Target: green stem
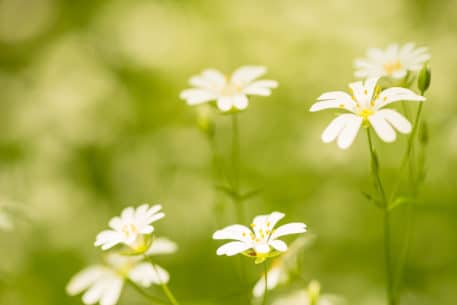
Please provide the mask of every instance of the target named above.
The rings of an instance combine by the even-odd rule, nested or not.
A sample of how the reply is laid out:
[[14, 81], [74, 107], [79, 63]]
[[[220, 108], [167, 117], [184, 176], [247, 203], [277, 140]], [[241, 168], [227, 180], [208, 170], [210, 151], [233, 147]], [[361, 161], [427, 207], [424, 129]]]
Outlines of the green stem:
[[163, 291], [172, 305], [179, 305], [179, 303], [169, 288], [166, 282], [164, 281], [160, 278], [160, 274], [155, 265], [151, 263], [158, 277]]
[[240, 136], [238, 118], [238, 114], [236, 113], [231, 114], [232, 120], [232, 166], [233, 170], [232, 183], [232, 189], [235, 194], [233, 201], [234, 201], [238, 221], [242, 223], [244, 222], [244, 211], [242, 206], [242, 202], [239, 200], [240, 194]]
[[[395, 295], [396, 300], [399, 300], [400, 296], [400, 285], [403, 278], [405, 266], [409, 254], [414, 223], [413, 216], [414, 209], [413, 208], [413, 203], [409, 202], [407, 211], [406, 212], [406, 227], [403, 247], [399, 257], [398, 267], [397, 268], [394, 288], [396, 292]], [[415, 175], [415, 171], [414, 160], [411, 159], [411, 155], [413, 155], [414, 145], [420, 122], [423, 105], [421, 102], [418, 107], [412, 131], [408, 140], [407, 149], [404, 156], [401, 169], [405, 167], [409, 162], [409, 181], [413, 200], [416, 200], [419, 187]], [[394, 192], [391, 197], [394, 198], [395, 194]], [[421, 92], [422, 97], [425, 92]], [[400, 181], [396, 184], [399, 185]]]
[[262, 305], [266, 305], [267, 296], [268, 288], [268, 270], [266, 261], [263, 263], [264, 267], [264, 292]]
[[393, 292], [392, 269], [392, 262], [390, 246], [390, 219], [388, 202], [384, 188], [382, 182], [379, 171], [379, 165], [378, 160], [373, 144], [371, 134], [369, 128], [367, 128], [367, 134], [369, 147], [371, 158], [371, 164], [372, 174], [375, 181], [376, 188], [380, 197], [382, 202], [383, 212], [384, 241], [385, 272], [386, 273], [387, 289], [387, 296], [389, 305], [395, 305], [395, 301]]
[[133, 288], [140, 294], [146, 298], [151, 301], [152, 304], [157, 304], [168, 305], [169, 303], [155, 296], [151, 295], [146, 292], [140, 287], [137, 284], [130, 280], [127, 280], [127, 283]]

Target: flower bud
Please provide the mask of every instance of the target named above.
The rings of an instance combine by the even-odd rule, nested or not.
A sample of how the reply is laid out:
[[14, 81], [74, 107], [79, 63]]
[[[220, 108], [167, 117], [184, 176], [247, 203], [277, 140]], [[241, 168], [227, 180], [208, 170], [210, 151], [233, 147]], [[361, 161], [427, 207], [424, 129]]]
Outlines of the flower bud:
[[201, 131], [203, 131], [208, 137], [212, 138], [214, 134], [214, 123], [211, 116], [211, 111], [210, 106], [206, 105], [202, 105], [202, 106], [197, 108], [197, 125]]
[[315, 280], [314, 280], [312, 281], [311, 281], [307, 288], [308, 292], [309, 300], [310, 300], [309, 304], [311, 305], [315, 305], [319, 302], [318, 301], [320, 294], [321, 287], [319, 282]]
[[429, 88], [431, 80], [431, 72], [427, 65], [428, 64], [424, 64], [422, 68], [419, 72], [418, 77], [418, 87], [421, 92], [421, 94], [424, 94], [427, 90]]

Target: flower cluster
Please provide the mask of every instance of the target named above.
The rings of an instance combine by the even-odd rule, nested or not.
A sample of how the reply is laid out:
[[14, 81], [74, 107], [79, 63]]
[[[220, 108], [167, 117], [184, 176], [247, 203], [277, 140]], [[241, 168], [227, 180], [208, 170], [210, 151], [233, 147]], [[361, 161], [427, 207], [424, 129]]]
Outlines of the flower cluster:
[[317, 102], [311, 106], [310, 111], [314, 112], [327, 109], [337, 109], [344, 112], [334, 119], [323, 132], [321, 138], [325, 144], [336, 140], [338, 145], [342, 149], [346, 149], [351, 146], [361, 127], [372, 128], [381, 139], [386, 142], [392, 142], [396, 140], [396, 131], [405, 134], [412, 132], [412, 125], [405, 117], [395, 110], [391, 109], [385, 109], [385, 107], [395, 102], [404, 101], [422, 102], [426, 100], [423, 96], [417, 94], [409, 88], [401, 87], [394, 87], [382, 88], [380, 84], [380, 78], [405, 78], [411, 73], [418, 72], [430, 57], [426, 48], [414, 49], [414, 44], [409, 43], [400, 48], [397, 44], [389, 46], [385, 52], [379, 49], [372, 49], [368, 51], [368, 59], [364, 60], [359, 59], [354, 63], [357, 69], [355, 73], [356, 77], [367, 77], [362, 81], [353, 82], [349, 84], [350, 92], [338, 91], [333, 91], [322, 94], [317, 98]]
[[94, 304], [98, 302], [102, 305], [112, 305], [116, 304], [121, 294], [124, 283], [128, 282], [141, 287], [146, 288], [152, 285], [162, 285], [167, 283], [170, 277], [167, 271], [153, 262], [151, 256], [175, 253], [178, 247], [174, 242], [166, 238], [153, 236], [154, 228], [152, 224], [166, 215], [161, 212], [161, 205], [149, 206], [147, 203], [136, 208], [130, 207], [125, 208], [119, 217], [112, 218], [109, 222], [110, 230], [105, 230], [98, 234], [94, 246], [100, 246], [102, 250], [109, 250], [115, 248], [120, 248], [110, 252], [105, 255], [103, 264], [92, 265], [78, 273], [72, 278], [67, 286], [67, 291], [71, 296], [84, 292], [82, 299], [85, 304]]

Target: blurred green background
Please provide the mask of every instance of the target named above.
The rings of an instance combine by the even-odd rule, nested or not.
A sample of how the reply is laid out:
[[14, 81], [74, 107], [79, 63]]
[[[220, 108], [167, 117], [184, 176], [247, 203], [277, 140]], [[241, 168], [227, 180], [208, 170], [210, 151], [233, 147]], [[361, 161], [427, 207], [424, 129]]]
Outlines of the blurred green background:
[[[80, 297], [67, 297], [64, 287], [72, 275], [85, 266], [99, 261], [100, 251], [92, 246], [95, 236], [124, 206], [161, 202], [168, 217], [157, 224], [157, 232], [178, 242], [179, 253], [159, 259], [159, 263], [171, 272], [171, 287], [183, 304], [240, 304], [240, 295], [247, 295], [263, 268], [246, 261], [247, 283], [240, 283], [234, 266], [238, 260], [214, 255], [219, 242], [210, 240], [213, 231], [236, 220], [231, 202], [214, 189], [211, 146], [196, 126], [196, 111], [177, 98], [191, 76], [210, 66], [229, 72], [243, 64], [266, 65], [269, 69], [266, 78], [278, 80], [281, 86], [268, 98], [252, 97], [249, 109], [240, 115], [242, 158], [242, 185], [244, 190], [261, 188], [263, 192], [245, 204], [248, 217], [276, 210], [287, 213], [286, 221], [304, 221], [317, 238], [301, 255], [303, 279], [319, 279], [324, 291], [344, 296], [350, 305], [385, 304], [381, 212], [360, 194], [371, 189], [368, 153], [365, 137], [361, 133], [347, 152], [320, 141], [320, 134], [333, 116], [329, 111], [311, 115], [307, 110], [321, 92], [344, 89], [353, 79], [352, 59], [363, 56], [367, 48], [412, 41], [431, 48], [432, 84], [423, 113], [431, 131], [427, 160], [427, 179], [415, 213], [415, 232], [403, 290], [403, 304], [454, 304], [457, 284], [457, 192], [455, 174], [457, 167], [457, 1], [447, 0], [368, 1], [362, 0], [297, 1], [196, 0], [190, 1], [0, 0], [0, 204], [15, 212], [13, 231], [0, 231], [0, 305], [45, 305], [82, 304]], [[376, 141], [385, 179], [394, 180], [405, 145], [404, 135], [394, 145]], [[217, 151], [226, 164], [230, 155], [230, 117], [214, 113]], [[404, 208], [395, 210], [394, 238], [396, 257], [404, 232]], [[132, 290], [126, 288], [118, 304], [148, 304]]]

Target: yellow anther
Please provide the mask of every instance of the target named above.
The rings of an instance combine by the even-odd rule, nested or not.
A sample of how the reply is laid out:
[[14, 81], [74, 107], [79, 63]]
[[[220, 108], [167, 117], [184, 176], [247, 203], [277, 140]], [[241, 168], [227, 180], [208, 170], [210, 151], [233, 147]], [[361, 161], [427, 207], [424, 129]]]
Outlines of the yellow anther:
[[344, 104], [340, 104], [339, 106], [340, 108], [344, 108]]
[[269, 227], [271, 223], [269, 222], [271, 221], [267, 221], [266, 226]]
[[368, 94], [368, 93], [367, 89], [364, 89], [364, 93], [365, 95]]
[[253, 223], [252, 222], [250, 226], [253, 228], [255, 227], [255, 224]]

